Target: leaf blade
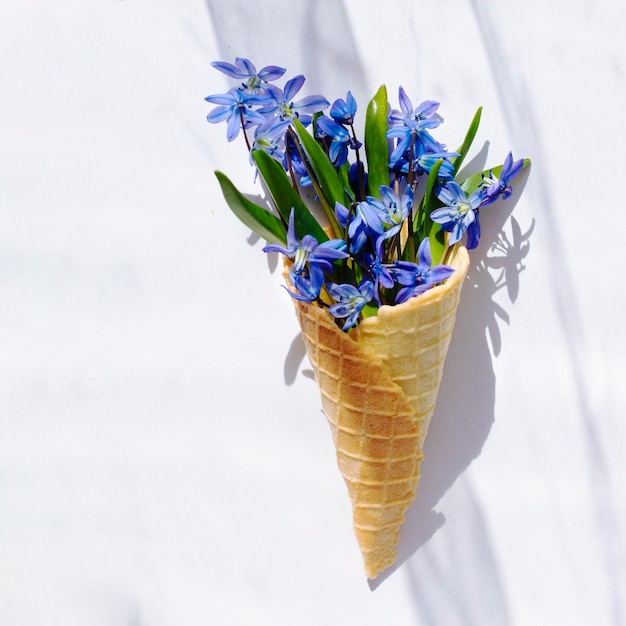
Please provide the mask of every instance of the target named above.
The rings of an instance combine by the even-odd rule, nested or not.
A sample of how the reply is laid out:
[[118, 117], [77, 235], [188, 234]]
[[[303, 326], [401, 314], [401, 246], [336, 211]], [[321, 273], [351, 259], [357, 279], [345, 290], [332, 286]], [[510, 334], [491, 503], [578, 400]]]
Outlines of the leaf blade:
[[456, 176], [472, 144], [477, 132], [479, 126], [482, 113], [482, 106], [477, 108], [477, 110], [471, 122], [463, 142], [458, 151], [459, 155], [452, 160], [453, 164], [453, 176]]
[[307, 234], [314, 236], [319, 243], [326, 241], [328, 237], [321, 226], [312, 214], [293, 185], [284, 169], [273, 157], [261, 150], [253, 150], [252, 155], [255, 163], [265, 183], [273, 202], [286, 224], [289, 220], [292, 207], [294, 211], [294, 224], [296, 235], [300, 238]]
[[369, 194], [380, 198], [380, 186], [388, 186], [390, 181], [389, 172], [389, 158], [388, 143], [386, 133], [388, 129], [388, 101], [386, 85], [382, 85], [373, 98], [369, 102], [366, 113], [364, 139], [367, 163]]

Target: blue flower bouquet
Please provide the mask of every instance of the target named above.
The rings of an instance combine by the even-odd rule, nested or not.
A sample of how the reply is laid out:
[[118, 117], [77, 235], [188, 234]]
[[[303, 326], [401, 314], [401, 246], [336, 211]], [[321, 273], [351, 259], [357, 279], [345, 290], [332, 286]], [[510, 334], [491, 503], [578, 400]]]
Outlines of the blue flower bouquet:
[[206, 97], [214, 106], [206, 117], [210, 123], [226, 122], [228, 142], [243, 137], [251, 163], [265, 193], [269, 206], [258, 205], [243, 195], [223, 172], [215, 172], [227, 205], [244, 224], [268, 242], [263, 251], [284, 255], [286, 289], [293, 302], [336, 448], [338, 466], [346, 483], [353, 508], [353, 525], [368, 577], [373, 578], [395, 562], [401, 526], [407, 509], [415, 497], [426, 434], [434, 409], [461, 291], [469, 264], [468, 252], [480, 243], [480, 211], [512, 193], [511, 182], [530, 161], [514, 160], [510, 152], [500, 165], [459, 180], [459, 172], [477, 131], [482, 109], [477, 110], [458, 149], [452, 152], [432, 134], [442, 123], [437, 102], [427, 100], [415, 106], [401, 86], [398, 92], [398, 109], [389, 104], [386, 86], [382, 86], [368, 104], [359, 139], [356, 99], [350, 94], [331, 103], [321, 95], [297, 97], [306, 79], [300, 74], [278, 86], [286, 70], [273, 65], [258, 69], [246, 58], [237, 58], [234, 63], [216, 62], [212, 66], [235, 81], [227, 92]]

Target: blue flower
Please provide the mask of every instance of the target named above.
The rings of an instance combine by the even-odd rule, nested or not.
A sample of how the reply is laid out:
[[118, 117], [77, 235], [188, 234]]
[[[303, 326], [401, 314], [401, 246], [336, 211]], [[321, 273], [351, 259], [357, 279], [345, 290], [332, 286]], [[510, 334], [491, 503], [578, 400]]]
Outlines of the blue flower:
[[454, 164], [448, 159], [451, 157], [455, 157], [460, 155], [454, 153], [450, 153], [440, 152], [441, 153], [424, 154], [418, 157], [417, 162], [417, 169], [421, 172], [429, 173], [432, 168], [438, 160], [443, 159], [438, 171], [438, 178], [445, 180], [452, 180], [454, 175]]
[[[429, 152], [423, 144], [419, 144], [418, 148], [414, 154], [414, 170], [417, 174], [430, 173], [430, 171], [437, 161], [442, 160], [441, 164], [438, 171], [438, 179], [451, 180], [454, 176], [454, 165], [450, 159], [461, 156], [458, 153], [448, 152], [443, 145], [440, 145], [440, 149], [434, 152]], [[408, 173], [408, 167], [406, 164], [403, 169], [403, 173]]]
[[263, 150], [279, 162], [283, 162], [284, 158], [284, 152], [282, 140], [289, 125], [289, 121], [282, 121], [278, 118], [272, 118], [263, 125], [256, 128], [253, 141], [252, 150], [257, 149]]
[[347, 94], [346, 100], [338, 99], [333, 103], [329, 112], [330, 113], [330, 117], [340, 124], [349, 126], [353, 124], [357, 109], [357, 102], [349, 90]]
[[394, 281], [390, 271], [390, 266], [383, 263], [383, 239], [379, 237], [375, 246], [375, 255], [367, 251], [363, 252], [356, 257], [358, 264], [363, 267], [367, 275], [374, 284], [374, 295], [377, 305], [381, 306], [381, 301], [379, 293], [379, 285], [390, 290], [394, 285]]
[[439, 102], [425, 101], [415, 108], [401, 86], [399, 92], [400, 110], [392, 110], [388, 117], [390, 128], [387, 132], [387, 137], [399, 139], [398, 144], [390, 156], [390, 160], [392, 163], [402, 158], [405, 153], [414, 143], [414, 150], [418, 150], [419, 144], [423, 144], [427, 151], [435, 152], [440, 150], [440, 146], [427, 130], [441, 125], [441, 119], [435, 115], [439, 106]]
[[354, 208], [354, 214], [338, 202], [335, 204], [335, 211], [339, 224], [344, 228], [348, 228], [348, 239], [350, 243], [350, 252], [354, 254], [358, 254], [368, 241], [370, 237], [376, 239], [384, 233], [384, 227], [380, 218], [375, 210], [368, 208], [367, 202], [360, 202]]
[[338, 259], [347, 258], [349, 254], [345, 253], [345, 242], [340, 239], [332, 239], [319, 244], [316, 238], [307, 234], [299, 241], [295, 233], [295, 225], [294, 210], [292, 209], [290, 215], [287, 233], [287, 248], [273, 243], [262, 248], [264, 252], [278, 252], [283, 254], [294, 261], [293, 265], [297, 271], [303, 269], [306, 264], [317, 264], [327, 271], [332, 271], [332, 262]]
[[[291, 281], [307, 302], [316, 299], [319, 295], [324, 279], [324, 272], [332, 272], [332, 263], [336, 260], [345, 258], [349, 256], [345, 251], [346, 244], [343, 240], [333, 239], [319, 244], [316, 238], [307, 234], [299, 241], [295, 233], [295, 227], [294, 210], [292, 209], [289, 220], [287, 234], [287, 248], [273, 243], [262, 248], [264, 252], [279, 252], [293, 260], [290, 270]], [[290, 291], [291, 295], [297, 299], [304, 299], [299, 297]]]
[[398, 293], [395, 300], [396, 303], [401, 303], [428, 290], [436, 284], [445, 280], [452, 275], [454, 269], [445, 265], [439, 265], [431, 267], [432, 261], [429, 238], [425, 238], [421, 243], [418, 250], [418, 264], [406, 261], [396, 261], [388, 270], [395, 281], [404, 286]]
[[379, 199], [368, 195], [365, 201], [358, 204], [367, 222], [378, 225], [380, 223], [384, 228], [375, 227], [375, 231], [386, 239], [390, 238], [398, 232], [411, 212], [413, 201], [413, 191], [411, 187], [407, 185], [401, 199], [393, 189], [387, 186], [380, 186], [380, 192], [381, 198]]
[[330, 283], [327, 287], [328, 294], [337, 302], [330, 306], [328, 310], [333, 317], [346, 320], [341, 329], [345, 332], [356, 325], [362, 310], [367, 303], [371, 301], [374, 296], [375, 289], [373, 283], [368, 280], [364, 280], [358, 288], [351, 284], [338, 284]]
[[226, 62], [215, 62], [211, 63], [212, 67], [233, 78], [239, 79], [243, 79], [240, 89], [251, 94], [258, 94], [263, 92], [263, 84], [267, 82], [281, 77], [284, 73], [286, 69], [276, 66], [266, 66], [257, 72], [255, 65], [246, 58], [237, 57], [234, 65]]
[[455, 245], [467, 231], [467, 248], [472, 249], [477, 246], [480, 236], [480, 227], [478, 219], [478, 212], [483, 196], [482, 192], [479, 188], [468, 197], [461, 187], [454, 181], [448, 181], [439, 191], [437, 195], [445, 206], [432, 212], [430, 217], [435, 222], [441, 224], [441, 230], [450, 233], [449, 245]]
[[[452, 180], [454, 176], [454, 166], [450, 159], [460, 155], [457, 153], [452, 153], [446, 152], [441, 145], [440, 150], [436, 152], [427, 152], [426, 147], [422, 144], [418, 144], [417, 149], [417, 155], [413, 154], [413, 172], [418, 175], [429, 174], [432, 168], [438, 160], [442, 160], [441, 164], [438, 171], [438, 178], [445, 180]], [[390, 169], [393, 170], [398, 177], [407, 176], [409, 172], [409, 168], [408, 151], [403, 156], [394, 161], [389, 163]]]
[[335, 214], [339, 223], [344, 229], [348, 229], [347, 237], [349, 244], [349, 251], [354, 254], [358, 254], [366, 243], [368, 238], [368, 230], [367, 225], [362, 219], [360, 214], [352, 215], [351, 211], [340, 203], [336, 201], [335, 208]]
[[362, 144], [354, 139], [350, 134], [347, 129], [327, 116], [322, 116], [317, 119], [317, 127], [321, 132], [332, 140], [329, 150], [329, 157], [336, 167], [343, 165], [348, 160], [348, 148], [358, 149]]
[[310, 114], [320, 112], [329, 106], [329, 102], [323, 96], [317, 95], [308, 96], [296, 102], [292, 101], [301, 88], [306, 78], [302, 75], [298, 75], [288, 81], [285, 85], [284, 90], [272, 85], [267, 88], [267, 92], [271, 99], [270, 103], [258, 110], [263, 114], [271, 113], [275, 113], [283, 120], [290, 120], [297, 116], [304, 126], [310, 124], [312, 118]]
[[499, 178], [495, 177], [491, 170], [488, 176], [483, 178], [481, 185], [484, 195], [482, 203], [483, 206], [493, 203], [500, 195], [504, 200], [511, 196], [512, 190], [509, 182], [516, 177], [523, 168], [524, 160], [513, 161], [513, 157], [510, 151], [502, 166]]
[[236, 88], [232, 88], [227, 93], [207, 96], [204, 100], [218, 105], [207, 116], [207, 122], [214, 123], [227, 122], [227, 141], [233, 141], [238, 135], [243, 121], [244, 129], [252, 126], [265, 124], [266, 118], [260, 112], [253, 110], [251, 106], [267, 102], [267, 98], [259, 95], [250, 95]]
[[324, 282], [324, 273], [318, 266], [314, 265], [307, 269], [296, 270], [292, 264], [289, 271], [290, 281], [296, 289], [296, 292], [290, 290], [283, 285], [283, 286], [294, 299], [305, 302], [311, 302], [319, 299], [322, 286]]

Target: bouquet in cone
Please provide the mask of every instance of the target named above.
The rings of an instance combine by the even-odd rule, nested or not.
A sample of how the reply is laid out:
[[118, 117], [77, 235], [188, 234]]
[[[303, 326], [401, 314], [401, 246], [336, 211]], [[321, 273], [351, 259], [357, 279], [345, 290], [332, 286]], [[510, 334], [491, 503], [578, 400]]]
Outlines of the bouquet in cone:
[[459, 172], [477, 131], [482, 111], [479, 107], [459, 148], [452, 152], [431, 134], [442, 122], [436, 101], [425, 101], [415, 106], [401, 86], [398, 92], [398, 109], [389, 104], [386, 86], [382, 86], [367, 105], [361, 143], [356, 125], [357, 103], [351, 93], [331, 103], [319, 94], [296, 99], [306, 79], [301, 74], [278, 86], [286, 70], [273, 65], [258, 69], [246, 58], [237, 58], [234, 63], [216, 62], [211, 65], [237, 82], [228, 92], [209, 96], [205, 100], [216, 105], [206, 117], [210, 123], [226, 122], [228, 142], [242, 135], [252, 164], [267, 197], [268, 206], [257, 205], [240, 192], [224, 173], [216, 172], [226, 202], [241, 221], [268, 242], [263, 251], [284, 255], [286, 289], [291, 296], [336, 448], [338, 467], [346, 483], [353, 508], [353, 526], [369, 579], [394, 563], [405, 512], [416, 496], [425, 439], [434, 410], [461, 290], [469, 265], [468, 251], [478, 246], [480, 235], [479, 211], [512, 193], [511, 182], [530, 161], [507, 155], [502, 164], [459, 180]]

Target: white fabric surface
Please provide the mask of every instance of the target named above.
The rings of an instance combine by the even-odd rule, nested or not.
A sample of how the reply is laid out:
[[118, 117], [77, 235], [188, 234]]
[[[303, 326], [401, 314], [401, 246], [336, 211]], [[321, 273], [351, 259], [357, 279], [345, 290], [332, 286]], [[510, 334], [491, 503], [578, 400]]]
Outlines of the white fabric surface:
[[[546, 626], [626, 623], [626, 428], [623, 248], [620, 188], [626, 96], [623, 1], [526, 2], [370, 0], [161, 0], [2, 0], [0, 7], [0, 569], [0, 623], [4, 626], [306, 626], [350, 624]], [[475, 251], [427, 447], [418, 497], [404, 526], [398, 567], [368, 585], [352, 530], [350, 506], [292, 311], [273, 260], [228, 211], [212, 172], [218, 167], [253, 192], [243, 144], [226, 145], [224, 127], [207, 125], [205, 95], [225, 91], [230, 82], [208, 65], [213, 60], [231, 61], [238, 55], [307, 75], [306, 92], [341, 98], [351, 88], [362, 110], [381, 82], [387, 84], [393, 101], [400, 83], [413, 99], [438, 99], [445, 122], [437, 136], [455, 147], [479, 104], [485, 107], [473, 164], [500, 163], [509, 149], [534, 161], [523, 191], [483, 222], [486, 236], [506, 233], [508, 255], [487, 246]]]

